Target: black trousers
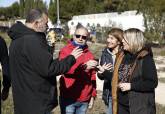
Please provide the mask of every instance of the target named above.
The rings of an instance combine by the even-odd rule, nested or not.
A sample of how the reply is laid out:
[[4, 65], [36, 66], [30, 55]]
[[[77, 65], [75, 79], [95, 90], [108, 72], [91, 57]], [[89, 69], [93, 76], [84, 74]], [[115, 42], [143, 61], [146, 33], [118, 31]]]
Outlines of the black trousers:
[[9, 76], [3, 75], [3, 81], [2, 82], [3, 88], [8, 89], [10, 88], [11, 84], [11, 82], [9, 78], [7, 77]]
[[130, 106], [123, 105], [119, 103], [118, 106], [118, 114], [130, 114], [129, 107]]

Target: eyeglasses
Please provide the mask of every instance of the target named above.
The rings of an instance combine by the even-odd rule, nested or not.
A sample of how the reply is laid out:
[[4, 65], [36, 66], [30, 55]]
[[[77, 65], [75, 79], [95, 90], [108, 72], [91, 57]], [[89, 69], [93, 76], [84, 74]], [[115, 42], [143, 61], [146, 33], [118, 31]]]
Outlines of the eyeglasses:
[[80, 37], [84, 40], [88, 39], [87, 38], [87, 36], [81, 35], [76, 34], [76, 36], [75, 34], [76, 38], [80, 38]]

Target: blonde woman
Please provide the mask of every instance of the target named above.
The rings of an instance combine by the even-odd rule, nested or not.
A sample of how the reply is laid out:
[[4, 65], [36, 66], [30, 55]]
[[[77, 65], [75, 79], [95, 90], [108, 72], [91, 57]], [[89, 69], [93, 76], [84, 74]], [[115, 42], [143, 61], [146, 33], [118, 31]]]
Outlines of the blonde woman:
[[146, 47], [145, 44], [145, 39], [143, 35], [143, 32], [138, 29], [134, 28], [133, 28], [126, 30], [124, 33], [124, 39], [122, 40], [123, 44], [124, 52], [120, 54], [115, 66], [114, 71], [114, 73], [112, 81], [112, 87], [113, 107], [113, 114], [156, 114], [155, 105], [155, 88], [157, 87], [158, 81], [156, 69], [154, 60], [153, 59], [153, 55], [151, 49]]

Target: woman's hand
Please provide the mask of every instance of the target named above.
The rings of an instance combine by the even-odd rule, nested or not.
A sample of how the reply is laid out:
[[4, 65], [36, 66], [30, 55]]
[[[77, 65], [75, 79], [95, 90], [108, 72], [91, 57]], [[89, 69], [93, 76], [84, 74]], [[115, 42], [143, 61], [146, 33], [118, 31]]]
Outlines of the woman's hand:
[[111, 63], [107, 64], [106, 63], [101, 66], [101, 65], [97, 66], [98, 70], [99, 68], [98, 73], [102, 73], [106, 70], [112, 70], [113, 69], [113, 65]]
[[113, 65], [110, 63], [106, 64], [103, 64], [102, 67], [106, 70], [112, 70], [113, 69]]
[[119, 83], [119, 85], [118, 85], [122, 92], [123, 91], [124, 93], [124, 91], [128, 91], [131, 90], [131, 83]]

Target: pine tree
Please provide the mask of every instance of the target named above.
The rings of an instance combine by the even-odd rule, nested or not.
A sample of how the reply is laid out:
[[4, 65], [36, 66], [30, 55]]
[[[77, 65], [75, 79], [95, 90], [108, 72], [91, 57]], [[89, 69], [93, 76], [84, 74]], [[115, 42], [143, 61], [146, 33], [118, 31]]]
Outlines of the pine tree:
[[25, 8], [25, 0], [20, 0], [19, 11], [20, 13], [20, 17], [24, 18], [25, 11], [24, 6]]
[[56, 1], [54, 0], [50, 0], [48, 12], [50, 20], [54, 23], [55, 23], [57, 19], [57, 15], [56, 17], [57, 14], [56, 11], [57, 6], [56, 8]]

